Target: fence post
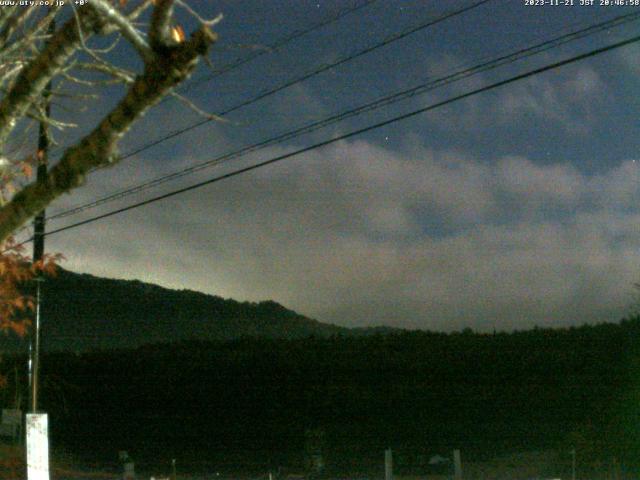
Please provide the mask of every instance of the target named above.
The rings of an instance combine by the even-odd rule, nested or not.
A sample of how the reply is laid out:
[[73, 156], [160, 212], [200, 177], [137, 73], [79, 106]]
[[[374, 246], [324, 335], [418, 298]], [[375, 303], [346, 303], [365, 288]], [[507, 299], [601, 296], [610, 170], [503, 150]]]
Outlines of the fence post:
[[392, 450], [389, 448], [385, 450], [385, 480], [393, 480], [393, 465]]
[[455, 449], [453, 453], [454, 463], [454, 479], [457, 480], [462, 480], [462, 472], [461, 457], [460, 450], [456, 449]]
[[135, 465], [133, 461], [129, 455], [127, 451], [119, 451], [119, 459], [123, 468], [123, 473], [122, 480], [133, 480], [136, 478], [135, 471]]

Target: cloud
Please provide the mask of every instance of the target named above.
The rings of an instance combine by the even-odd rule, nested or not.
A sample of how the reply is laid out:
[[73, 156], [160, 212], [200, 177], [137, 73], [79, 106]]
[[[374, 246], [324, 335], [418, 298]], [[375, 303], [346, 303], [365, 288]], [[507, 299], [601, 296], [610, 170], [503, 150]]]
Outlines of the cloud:
[[[476, 133], [486, 130], [488, 126], [527, 128], [540, 122], [574, 135], [585, 135], [596, 125], [597, 109], [612, 98], [599, 71], [588, 66], [580, 65], [556, 70], [553, 74], [545, 73], [499, 88], [491, 93], [484, 93], [428, 113], [430, 120], [441, 128], [457, 132], [462, 129], [467, 132]], [[498, 80], [504, 80], [533, 66], [516, 69], [501, 68], [469, 77], [426, 95], [420, 96], [417, 102], [420, 106], [433, 103], [486, 86]], [[429, 58], [427, 69], [428, 78], [438, 78], [470, 66], [474, 63], [447, 53]], [[542, 55], [546, 65], [557, 60], [547, 55]]]
[[586, 180], [571, 164], [555, 164], [544, 166], [540, 166], [522, 157], [505, 157], [498, 162], [496, 169], [496, 182], [503, 191], [516, 197], [519, 201], [528, 205], [534, 204], [533, 208], [538, 208], [543, 204], [572, 208], [580, 201], [586, 187]]
[[595, 126], [597, 107], [606, 103], [609, 96], [599, 73], [588, 67], [581, 66], [558, 71], [555, 76], [541, 75], [532, 77], [523, 82], [518, 82], [500, 90], [495, 100], [488, 109], [490, 118], [495, 118], [499, 123], [520, 125], [524, 122], [530, 122], [535, 120], [544, 121], [546, 125], [553, 124], [569, 133], [585, 135]]
[[640, 160], [633, 160], [624, 162], [611, 169], [606, 173], [592, 177], [586, 183], [593, 201], [603, 208], [616, 209], [627, 209], [636, 210], [640, 204]]
[[640, 46], [637, 44], [632, 44], [626, 46], [618, 51], [617, 55], [621, 61], [623, 66], [631, 73], [637, 76], [640, 75]]
[[[591, 321], [616, 320], [625, 313], [640, 265], [635, 246], [640, 242], [638, 198], [640, 191], [636, 162], [627, 161], [598, 176], [586, 176], [564, 161], [542, 167], [523, 157], [503, 157], [487, 163], [454, 151], [434, 151], [417, 144], [403, 154], [360, 141], [342, 143], [202, 189], [51, 239], [50, 248], [68, 255], [68, 268], [109, 276], [139, 278], [176, 288], [190, 288], [246, 300], [273, 299], [313, 317], [346, 325], [387, 324], [416, 328], [457, 329], [465, 327], [510, 329], [539, 325], [561, 325]], [[440, 218], [445, 229], [424, 228], [432, 218]], [[548, 215], [551, 205], [561, 209], [557, 216]], [[286, 150], [271, 149], [270, 156]]]

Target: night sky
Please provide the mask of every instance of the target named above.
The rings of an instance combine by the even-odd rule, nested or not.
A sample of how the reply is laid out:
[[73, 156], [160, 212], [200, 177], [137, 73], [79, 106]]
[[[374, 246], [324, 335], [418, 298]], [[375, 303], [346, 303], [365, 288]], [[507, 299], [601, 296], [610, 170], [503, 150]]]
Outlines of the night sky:
[[[634, 298], [633, 283], [640, 280], [640, 121], [640, 48], [637, 43], [520, 81], [235, 177], [47, 238], [47, 251], [65, 254], [64, 268], [108, 277], [129, 278], [251, 301], [270, 299], [318, 320], [346, 326], [386, 325], [448, 331], [468, 327], [483, 331], [545, 327], [618, 320], [628, 313]], [[51, 215], [116, 191], [208, 160], [330, 116], [619, 15], [640, 12], [640, 7], [595, 6], [526, 6], [524, 0], [493, 0], [340, 65], [229, 114], [226, 123], [213, 122], [150, 148], [112, 168], [92, 174], [82, 188], [56, 202], [47, 211]], [[212, 69], [202, 64], [183, 93], [206, 111], [220, 112], [308, 72], [376, 44], [393, 35], [474, 3], [468, 0], [426, 1], [378, 0], [275, 50], [267, 48], [279, 39], [331, 17], [363, 0], [232, 0], [189, 3], [208, 18], [223, 12], [224, 20], [215, 28], [221, 38], [211, 54], [213, 70], [257, 52], [267, 52], [231, 71], [205, 82]], [[638, 34], [640, 22], [634, 21], [384, 107], [122, 199], [47, 224], [51, 230], [328, 139], [510, 77]], [[176, 99], [165, 101], [136, 126], [121, 147], [122, 154], [201, 119]], [[122, 90], [110, 90], [84, 112], [80, 129], [61, 139], [63, 144], [87, 130]], [[118, 49], [114, 60], [134, 66], [125, 47]], [[79, 114], [57, 110], [61, 117]]]

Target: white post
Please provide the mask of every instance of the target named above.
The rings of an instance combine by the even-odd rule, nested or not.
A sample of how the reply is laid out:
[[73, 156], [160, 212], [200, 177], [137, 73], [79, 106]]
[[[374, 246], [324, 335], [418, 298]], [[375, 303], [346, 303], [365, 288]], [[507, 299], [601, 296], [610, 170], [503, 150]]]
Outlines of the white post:
[[133, 461], [131, 459], [124, 463], [124, 465], [123, 480], [133, 480], [136, 478], [135, 469], [135, 465]]
[[393, 467], [392, 450], [389, 448], [385, 450], [385, 480], [393, 480]]
[[30, 413], [26, 415], [26, 434], [27, 476], [28, 480], [49, 480], [49, 458], [48, 435], [48, 418], [47, 414]]
[[456, 449], [455, 449], [453, 453], [454, 463], [454, 479], [457, 480], [462, 480], [462, 472], [461, 457], [460, 450]]

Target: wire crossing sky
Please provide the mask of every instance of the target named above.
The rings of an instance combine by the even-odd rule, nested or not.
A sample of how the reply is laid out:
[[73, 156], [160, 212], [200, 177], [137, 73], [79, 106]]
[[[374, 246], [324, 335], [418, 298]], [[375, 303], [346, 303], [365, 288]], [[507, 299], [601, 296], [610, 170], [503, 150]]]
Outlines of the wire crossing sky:
[[[334, 68], [402, 39], [412, 34], [423, 30], [455, 16], [460, 15], [492, 0], [480, 0], [467, 7], [450, 11], [435, 18], [430, 17], [425, 21], [404, 31], [395, 33], [375, 44], [342, 57], [336, 61], [328, 64], [324, 63], [300, 76], [290, 79], [283, 83], [242, 101], [236, 105], [214, 114], [219, 117], [223, 117], [242, 108], [260, 101], [286, 89]], [[210, 117], [184, 128], [174, 131], [157, 139], [122, 156], [121, 159], [129, 158], [160, 144], [169, 139], [173, 138], [193, 129], [213, 121]], [[233, 62], [229, 68], [224, 68], [218, 71], [213, 75], [204, 80], [209, 81], [221, 74], [232, 70], [237, 65], [241, 65], [247, 62]], [[252, 60], [259, 56], [254, 54], [247, 59]]]
[[193, 190], [209, 185], [213, 183], [288, 159], [302, 154], [388, 125], [447, 105], [454, 102], [521, 80], [597, 55], [629, 45], [640, 41], [640, 35], [629, 39], [558, 62], [525, 73], [457, 96], [394, 118], [312, 145], [296, 151], [281, 155], [241, 169], [174, 191], [140, 202], [76, 223], [49, 231], [44, 236], [48, 236], [82, 226], [118, 214]]
[[[408, 97], [421, 94], [455, 81], [519, 60], [528, 56], [541, 53], [551, 48], [556, 48], [563, 43], [606, 30], [640, 18], [640, 12], [624, 15], [566, 34], [536, 45], [491, 60], [478, 65], [451, 73], [410, 89], [401, 91], [339, 114], [335, 115], [261, 142], [186, 168], [111, 194], [86, 204], [49, 216], [49, 220], [66, 217], [100, 205], [132, 195], [192, 173], [211, 167], [265, 147], [294, 138], [304, 133], [308, 133], [359, 114], [402, 100]], [[144, 151], [150, 144], [154, 146], [175, 136], [175, 132], [137, 150]], [[199, 122], [181, 130], [180, 135], [203, 124]], [[124, 159], [132, 154], [127, 154]]]
[[[48, 250], [64, 252], [70, 269], [110, 277], [135, 278], [175, 288], [187, 288], [248, 301], [272, 299], [318, 320], [349, 326], [382, 324], [436, 330], [471, 328], [485, 331], [620, 320], [628, 312], [640, 268], [638, 220], [639, 78], [637, 31], [638, 8], [573, 7], [536, 9], [514, 1], [387, 2], [263, 2], [247, 1], [216, 4], [225, 16], [212, 66], [231, 65], [240, 58], [233, 45], [275, 45], [279, 39], [291, 39], [270, 53], [250, 54], [244, 64], [188, 89], [190, 99], [209, 112], [229, 112], [229, 122], [194, 128], [202, 120], [177, 102], [163, 102], [132, 132], [121, 151], [139, 153], [111, 169], [94, 172], [80, 191], [57, 202], [51, 210], [74, 220], [66, 226], [49, 225]], [[159, 190], [152, 197], [130, 200], [151, 187]], [[214, 164], [216, 176], [197, 177]], [[197, 188], [225, 179], [216, 189]], [[301, 161], [282, 162], [296, 155]]]

